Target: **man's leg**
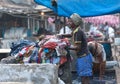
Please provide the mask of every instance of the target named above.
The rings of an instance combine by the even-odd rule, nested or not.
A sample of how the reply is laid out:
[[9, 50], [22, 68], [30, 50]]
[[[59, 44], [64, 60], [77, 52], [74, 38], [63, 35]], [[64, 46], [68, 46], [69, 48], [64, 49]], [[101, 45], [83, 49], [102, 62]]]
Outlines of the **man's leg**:
[[81, 79], [82, 84], [90, 84], [90, 80], [89, 76], [82, 76]]

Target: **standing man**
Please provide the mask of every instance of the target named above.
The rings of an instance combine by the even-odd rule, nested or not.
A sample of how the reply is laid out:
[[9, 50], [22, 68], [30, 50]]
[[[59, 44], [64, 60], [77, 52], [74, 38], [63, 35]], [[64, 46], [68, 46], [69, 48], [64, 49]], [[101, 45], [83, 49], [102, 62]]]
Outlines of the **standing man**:
[[69, 48], [72, 50], [75, 50], [77, 55], [76, 66], [76, 68], [78, 76], [82, 77], [81, 78], [81, 80], [82, 84], [89, 84], [89, 79], [90, 81], [89, 77], [92, 76], [92, 56], [89, 51], [88, 49], [86, 36], [85, 34], [81, 29], [81, 27], [83, 23], [82, 19], [78, 14], [74, 13], [70, 16], [71, 22], [71, 24], [73, 31], [72, 35], [73, 37], [74, 46]]
[[104, 29], [104, 31], [105, 38], [108, 42], [109, 36], [108, 31], [109, 27], [108, 23], [106, 21]]

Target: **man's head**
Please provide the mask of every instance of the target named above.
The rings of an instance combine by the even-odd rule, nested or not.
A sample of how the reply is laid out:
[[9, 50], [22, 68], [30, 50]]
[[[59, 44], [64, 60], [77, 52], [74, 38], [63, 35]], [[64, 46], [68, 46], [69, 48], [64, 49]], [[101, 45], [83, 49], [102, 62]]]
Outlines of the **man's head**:
[[84, 24], [83, 23], [82, 19], [79, 14], [75, 13], [73, 13], [70, 17], [70, 18], [76, 27], [77, 26]]
[[105, 22], [105, 25], [108, 26], [108, 22]]

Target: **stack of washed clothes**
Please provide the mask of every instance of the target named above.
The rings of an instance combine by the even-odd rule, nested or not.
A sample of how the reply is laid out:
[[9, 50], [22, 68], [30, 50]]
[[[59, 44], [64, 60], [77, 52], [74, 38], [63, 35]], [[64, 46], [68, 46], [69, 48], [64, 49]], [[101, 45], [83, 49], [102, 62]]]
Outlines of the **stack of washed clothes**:
[[11, 46], [11, 50], [10, 55], [15, 57], [18, 61], [20, 63], [45, 63], [60, 64], [60, 65], [66, 62], [67, 60], [67, 56], [66, 58], [67, 53], [66, 48], [67, 47], [70, 45], [68, 39], [64, 38], [66, 39], [60, 39], [55, 36], [45, 36], [42, 40], [36, 43], [28, 40], [21, 40], [17, 42], [13, 42]]

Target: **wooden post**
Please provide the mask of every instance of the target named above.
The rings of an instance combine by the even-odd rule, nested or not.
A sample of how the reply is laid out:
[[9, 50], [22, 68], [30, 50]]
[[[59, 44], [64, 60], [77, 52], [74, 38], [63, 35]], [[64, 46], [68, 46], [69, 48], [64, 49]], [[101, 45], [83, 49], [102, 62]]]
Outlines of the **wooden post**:
[[28, 13], [28, 23], [27, 28], [30, 29], [30, 15]]
[[28, 26], [27, 33], [27, 37], [30, 37], [32, 35], [30, 27], [30, 15], [28, 13], [28, 21], [27, 28]]
[[66, 28], [65, 30], [66, 22], [66, 18], [64, 16], [64, 35], [66, 32]]

